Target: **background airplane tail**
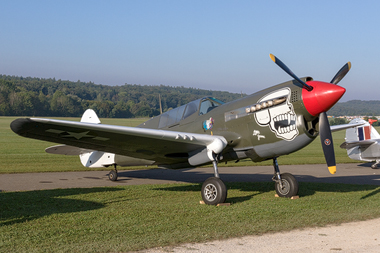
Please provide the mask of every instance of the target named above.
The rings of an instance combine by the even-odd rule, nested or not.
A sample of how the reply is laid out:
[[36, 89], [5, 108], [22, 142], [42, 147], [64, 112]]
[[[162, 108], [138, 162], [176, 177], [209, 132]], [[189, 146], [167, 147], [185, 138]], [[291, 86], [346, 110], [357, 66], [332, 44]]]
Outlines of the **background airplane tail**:
[[[115, 154], [112, 153], [108, 153], [100, 151], [89, 151], [91, 152], [87, 152], [79, 154], [80, 159], [83, 166], [93, 168], [97, 168], [106, 167], [115, 164]], [[87, 109], [84, 113], [81, 119], [81, 122], [88, 123], [100, 124], [101, 122], [94, 110], [90, 109]]]
[[365, 124], [356, 127], [347, 129], [346, 132], [346, 136], [345, 138], [346, 142], [360, 141], [372, 139], [379, 139], [380, 137], [379, 133], [377, 131], [372, 125], [372, 123], [377, 121], [371, 120], [370, 121], [370, 122], [360, 119], [354, 119], [348, 124], [363, 123]]
[[346, 143], [347, 155], [352, 159], [362, 161], [373, 161], [370, 154], [372, 149], [368, 147], [372, 144], [371, 139], [379, 139], [380, 136], [376, 129], [371, 124], [376, 121], [370, 119], [370, 122], [360, 119], [354, 119], [348, 124], [363, 123], [363, 125], [357, 126], [353, 128], [346, 129], [345, 145]]

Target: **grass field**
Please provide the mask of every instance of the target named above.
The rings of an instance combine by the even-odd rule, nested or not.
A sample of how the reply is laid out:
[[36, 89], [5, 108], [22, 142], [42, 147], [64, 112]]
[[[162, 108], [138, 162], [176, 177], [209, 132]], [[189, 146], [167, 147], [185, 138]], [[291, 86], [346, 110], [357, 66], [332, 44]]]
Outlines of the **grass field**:
[[[201, 184], [183, 184], [149, 185], [79, 189], [62, 189], [20, 192], [0, 192], [0, 252], [124, 252], [191, 242], [199, 242], [288, 230], [380, 217], [380, 187], [368, 185], [360, 185], [300, 183], [300, 198], [295, 200], [275, 198], [274, 182], [262, 182], [258, 183], [227, 183], [228, 193], [227, 201], [233, 205], [220, 207], [199, 205]], [[71, 157], [45, 154], [44, 149], [53, 144], [19, 137], [9, 129], [9, 123], [15, 118], [9, 117], [0, 117], [0, 142], [1, 173], [18, 172], [59, 171], [84, 170], [77, 157]], [[289, 164], [324, 163], [321, 147], [318, 139], [304, 149], [279, 159], [280, 164]], [[338, 147], [344, 139], [344, 131], [333, 133], [338, 163], [355, 161], [347, 158], [346, 151]], [[103, 119], [106, 124], [137, 125], [143, 120]], [[256, 165], [251, 162], [245, 161], [236, 165]]]
[[301, 195], [299, 199], [293, 200], [274, 197], [273, 183], [226, 183], [229, 190], [227, 201], [234, 203], [228, 207], [218, 207], [199, 204], [201, 184], [146, 185], [105, 188], [77, 189], [63, 189], [21, 192], [6, 192], [0, 194], [0, 252], [124, 252], [160, 246], [165, 246], [188, 242], [202, 242], [211, 240], [289, 230], [308, 227], [321, 226], [356, 220], [363, 220], [380, 216], [380, 187], [363, 185], [300, 183]]
[[[0, 157], [2, 164], [0, 168], [0, 173], [42, 172], [59, 171], [68, 171], [91, 170], [82, 166], [77, 156], [67, 156], [47, 154], [44, 150], [50, 146], [56, 145], [56, 143], [52, 143], [21, 137], [11, 131], [9, 125], [17, 117], [0, 117]], [[314, 141], [310, 145], [299, 151], [289, 155], [278, 158], [279, 165], [288, 164], [321, 164], [325, 163], [319, 137]], [[339, 148], [339, 145], [344, 142], [345, 130], [333, 133], [334, 144], [337, 163], [349, 163], [356, 162], [347, 156], [346, 150]], [[101, 119], [103, 124], [109, 124], [131, 126], [136, 126], [148, 119]], [[220, 162], [220, 166], [238, 166], [271, 165], [273, 161], [267, 161], [259, 163], [254, 163], [248, 159], [238, 163], [230, 162], [226, 165]], [[66, 118], [64, 119], [79, 121], [79, 118]]]

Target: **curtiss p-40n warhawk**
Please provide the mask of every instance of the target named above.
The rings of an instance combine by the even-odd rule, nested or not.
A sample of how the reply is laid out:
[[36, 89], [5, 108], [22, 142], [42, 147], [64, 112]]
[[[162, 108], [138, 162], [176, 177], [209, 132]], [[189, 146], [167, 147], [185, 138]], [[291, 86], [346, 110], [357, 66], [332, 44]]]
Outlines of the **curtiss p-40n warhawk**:
[[11, 129], [20, 136], [64, 144], [47, 148], [46, 152], [56, 154], [79, 155], [83, 165], [89, 167], [102, 167], [115, 166], [109, 174], [109, 180], [117, 180], [116, 166], [155, 165], [170, 168], [182, 168], [213, 164], [214, 177], [209, 178], [203, 183], [201, 192], [204, 203], [212, 205], [225, 202], [228, 190], [218, 174], [218, 163], [249, 158], [254, 162], [273, 159], [275, 188], [279, 197], [290, 197], [298, 194], [298, 184], [293, 175], [286, 173], [280, 174], [277, 157], [294, 152], [306, 146], [320, 135], [324, 153], [329, 171], [335, 174], [336, 166], [331, 131], [348, 128], [344, 125], [330, 128], [326, 113], [345, 93], [345, 88], [336, 85], [347, 73], [351, 66], [349, 62], [342, 67], [329, 83], [314, 80], [310, 77], [298, 78], [286, 65], [273, 55], [270, 55], [271, 59], [294, 79], [266, 89], [232, 102], [224, 103], [214, 98], [207, 97], [193, 101], [155, 117], [136, 127], [127, 127], [102, 124], [93, 110], [87, 110], [82, 117], [81, 122], [36, 118], [18, 118], [11, 123]]

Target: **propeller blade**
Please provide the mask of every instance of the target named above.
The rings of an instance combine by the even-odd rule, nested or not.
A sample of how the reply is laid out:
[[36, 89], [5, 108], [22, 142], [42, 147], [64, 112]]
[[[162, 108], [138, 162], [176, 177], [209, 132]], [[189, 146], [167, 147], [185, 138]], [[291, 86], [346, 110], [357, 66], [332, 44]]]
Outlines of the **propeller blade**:
[[347, 62], [337, 73], [333, 78], [330, 83], [335, 84], [339, 83], [343, 78], [349, 71], [351, 67], [351, 62]]
[[300, 83], [301, 83], [306, 90], [310, 91], [314, 88], [313, 87], [308, 85], [295, 75], [284, 63], [275, 56], [272, 54], [270, 54], [270, 58], [281, 68], [288, 74]]
[[336, 173], [336, 165], [334, 149], [332, 135], [331, 131], [326, 112], [322, 112], [319, 116], [319, 132], [322, 146], [325, 158], [329, 171], [332, 175]]

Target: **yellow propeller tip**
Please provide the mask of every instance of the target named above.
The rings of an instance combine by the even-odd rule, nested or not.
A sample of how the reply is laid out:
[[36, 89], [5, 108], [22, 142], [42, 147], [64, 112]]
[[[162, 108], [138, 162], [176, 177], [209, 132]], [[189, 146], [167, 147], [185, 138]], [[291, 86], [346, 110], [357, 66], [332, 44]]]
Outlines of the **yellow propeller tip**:
[[275, 62], [276, 61], [276, 57], [272, 54], [270, 54], [270, 58], [273, 59], [271, 60]]
[[351, 68], [351, 62], [348, 62], [348, 67], [350, 71]]
[[336, 166], [331, 166], [329, 167], [328, 168], [328, 169], [331, 174], [335, 174], [336, 172]]

